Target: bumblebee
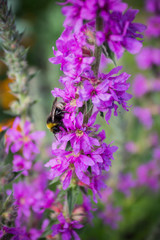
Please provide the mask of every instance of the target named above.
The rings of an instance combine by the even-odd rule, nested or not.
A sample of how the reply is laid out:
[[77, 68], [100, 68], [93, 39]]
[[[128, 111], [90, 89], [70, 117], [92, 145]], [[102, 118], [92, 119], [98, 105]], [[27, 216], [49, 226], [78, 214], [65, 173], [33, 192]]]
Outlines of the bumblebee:
[[63, 123], [63, 121], [64, 113], [67, 111], [64, 111], [64, 105], [66, 105], [62, 102], [57, 102], [57, 98], [55, 98], [55, 99], [52, 106], [51, 112], [48, 117], [46, 123], [47, 128], [54, 134], [55, 134], [61, 131], [60, 127], [63, 127], [65, 130], [65, 127]]

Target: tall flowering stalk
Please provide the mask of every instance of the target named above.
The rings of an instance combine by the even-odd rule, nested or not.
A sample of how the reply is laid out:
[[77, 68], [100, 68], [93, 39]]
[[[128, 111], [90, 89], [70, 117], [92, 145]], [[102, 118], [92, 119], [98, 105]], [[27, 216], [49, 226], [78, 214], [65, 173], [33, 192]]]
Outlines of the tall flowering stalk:
[[114, 67], [109, 73], [103, 73], [98, 70], [101, 63], [101, 55], [104, 54], [107, 58], [111, 58], [115, 62], [114, 55], [120, 58], [125, 49], [133, 54], [138, 52], [142, 45], [142, 40], [137, 40], [143, 37], [141, 33], [146, 27], [142, 24], [133, 22], [138, 10], [126, 9], [128, 5], [118, 0], [114, 2], [110, 0], [102, 1], [76, 1], [68, 0], [64, 7], [62, 8], [62, 12], [66, 17], [64, 24], [65, 29], [56, 43], [57, 50], [53, 47], [54, 56], [48, 60], [53, 64], [61, 64], [61, 69], [64, 74], [59, 80], [64, 87], [63, 89], [56, 88], [52, 91], [52, 95], [61, 99], [64, 106], [63, 110], [64, 114], [63, 121], [56, 136], [58, 140], [52, 144], [52, 151], [53, 157], [45, 166], [50, 168], [50, 174], [49, 178], [54, 181], [60, 179], [63, 190], [67, 190], [67, 196], [64, 201], [63, 216], [61, 212], [58, 218], [60, 223], [53, 228], [52, 237], [60, 233], [63, 239], [79, 238], [75, 233], [74, 229], [81, 227], [73, 223], [73, 211], [77, 189], [81, 189], [81, 194], [86, 193], [87, 195], [89, 188], [93, 194], [93, 200], [97, 203], [97, 195], [100, 195], [100, 190], [105, 187], [104, 181], [106, 173], [110, 168], [113, 157], [113, 153], [118, 150], [116, 146], [107, 145], [105, 142], [106, 137], [104, 130], [98, 132], [100, 125], [94, 123], [98, 114], [105, 117], [105, 119], [108, 124], [112, 114], [118, 116], [118, 109], [120, 105], [128, 112], [128, 108], [127, 101], [132, 97], [127, 91], [129, 87], [128, 78], [131, 76], [125, 72], [119, 73], [123, 66]]

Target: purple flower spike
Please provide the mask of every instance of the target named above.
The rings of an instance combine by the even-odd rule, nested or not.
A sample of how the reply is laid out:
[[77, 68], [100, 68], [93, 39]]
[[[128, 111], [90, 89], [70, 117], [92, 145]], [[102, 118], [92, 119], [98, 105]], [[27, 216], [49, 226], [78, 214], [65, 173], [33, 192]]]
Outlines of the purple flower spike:
[[31, 163], [39, 152], [39, 150], [38, 146], [40, 142], [41, 138], [43, 138], [45, 134], [46, 133], [42, 131], [38, 131], [32, 132], [32, 127], [30, 122], [26, 120], [23, 126], [19, 117], [18, 117], [14, 120], [12, 128], [8, 129], [6, 133], [6, 151], [8, 154], [10, 148], [12, 153], [18, 153], [22, 152], [23, 156], [17, 155], [19, 154], [14, 155], [14, 161], [13, 159], [14, 168], [13, 166], [14, 171], [27, 170], [31, 168], [32, 163]]

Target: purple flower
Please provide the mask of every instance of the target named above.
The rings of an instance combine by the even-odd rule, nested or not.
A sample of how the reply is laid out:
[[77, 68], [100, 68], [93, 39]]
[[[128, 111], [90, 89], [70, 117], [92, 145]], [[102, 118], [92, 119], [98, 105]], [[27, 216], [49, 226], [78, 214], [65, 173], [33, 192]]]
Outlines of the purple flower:
[[29, 170], [32, 166], [32, 165], [31, 161], [28, 160], [19, 155], [15, 154], [13, 157], [13, 171], [17, 172], [19, 171], [23, 171], [23, 175], [28, 175], [28, 171], [26, 170]]
[[159, 14], [160, 12], [160, 1], [158, 0], [146, 0], [146, 9], [150, 12], [156, 13]]
[[143, 34], [138, 34], [142, 32], [147, 28], [142, 24], [138, 23], [134, 23], [132, 22], [139, 10], [129, 9], [123, 14], [120, 12], [112, 12], [106, 22], [104, 20], [104, 28], [100, 35], [99, 31], [97, 37], [98, 43], [97, 41], [98, 45], [101, 45], [105, 40], [108, 44], [110, 49], [115, 53], [118, 58], [122, 57], [122, 55], [125, 49], [131, 53], [131, 54], [135, 54], [138, 53], [142, 46], [142, 40], [137, 40], [137, 38], [143, 38]]
[[134, 114], [144, 126], [148, 129], [150, 129], [152, 126], [153, 122], [152, 117], [152, 113], [151, 115], [150, 109], [146, 108], [138, 107], [134, 107]]
[[[62, 136], [62, 138], [58, 141], [65, 142], [71, 141], [71, 145], [74, 150], [68, 151], [64, 150], [67, 144], [63, 144], [57, 150], [54, 143], [54, 148], [52, 152], [55, 157], [48, 162], [45, 166], [47, 167], [51, 167], [50, 172], [50, 180], [60, 176], [63, 183], [63, 189], [67, 189], [72, 179], [80, 181], [88, 187], [92, 189], [96, 195], [99, 191], [99, 187], [96, 191], [95, 180], [91, 177], [95, 176], [99, 176], [102, 174], [102, 170], [108, 171], [111, 164], [111, 159], [113, 159], [113, 154], [117, 149], [117, 147], [108, 145], [105, 143], [103, 143], [105, 136], [103, 132], [101, 132], [97, 135], [90, 131], [94, 129], [94, 125], [91, 125], [94, 123], [97, 113], [95, 113], [90, 117], [88, 124], [82, 124], [76, 125], [76, 122], [74, 126], [79, 128], [78, 130], [70, 127], [67, 129], [71, 129], [71, 133], [66, 134]], [[82, 113], [79, 113], [75, 119], [75, 121], [78, 121], [82, 123], [83, 117]], [[88, 134], [92, 133], [92, 138]], [[78, 137], [75, 131], [75, 129], [78, 133]], [[88, 169], [90, 166], [90, 172]]]
[[113, 189], [112, 188], [107, 186], [107, 188], [103, 191], [101, 192], [102, 198], [101, 199], [102, 203], [106, 204], [106, 202], [108, 202], [110, 197], [110, 195], [111, 197], [113, 193]]
[[130, 141], [126, 143], [125, 146], [126, 151], [132, 153], [133, 154], [137, 152], [138, 151], [138, 147], [137, 146], [133, 141]]
[[160, 175], [159, 167], [156, 160], [153, 160], [145, 164], [139, 166], [137, 170], [137, 187], [146, 186], [147, 186], [155, 191], [157, 191], [160, 187], [159, 177]]
[[3, 226], [3, 234], [7, 233], [12, 234], [14, 235], [12, 236], [11, 240], [37, 240], [42, 234], [44, 230], [43, 227], [43, 225], [41, 230], [33, 228], [32, 228], [28, 231], [27, 232], [26, 227], [22, 226], [24, 227], [9, 227]]
[[108, 1], [100, 0], [91, 0], [93, 1], [87, 0], [86, 1], [80, 0], [76, 1], [72, 0], [67, 0], [66, 4], [70, 3], [71, 5], [63, 7], [62, 10], [62, 12], [66, 17], [64, 24], [65, 27], [70, 26], [76, 31], [79, 31], [80, 29], [83, 25], [83, 20], [88, 21], [95, 20], [97, 13], [99, 13], [101, 17], [107, 18], [111, 10], [112, 11], [118, 11], [122, 12], [127, 8], [127, 4], [126, 3], [122, 3], [121, 0], [106, 0]]
[[32, 197], [30, 195], [30, 190], [31, 192], [30, 186], [29, 186], [24, 182], [20, 182], [16, 184], [15, 182], [13, 185], [13, 194], [15, 201], [15, 203], [18, 207], [18, 214], [21, 216], [23, 214], [27, 217], [31, 216], [30, 215], [30, 207], [32, 203]]
[[3, 234], [8, 233], [13, 235], [11, 239], [12, 240], [34, 240], [34, 239], [29, 237], [24, 228], [9, 227], [3, 226]]
[[86, 49], [87, 42], [86, 44], [85, 28], [84, 30], [83, 28], [81, 32], [72, 34], [70, 28], [66, 28], [68, 29], [65, 29], [60, 38], [56, 41], [57, 51], [55, 51], [53, 46], [53, 50], [55, 57], [50, 58], [49, 61], [53, 64], [61, 64], [61, 69], [66, 75], [70, 74], [70, 72], [80, 75], [86, 68], [90, 69], [91, 68], [90, 64], [94, 62], [94, 58], [89, 50], [87, 52]]
[[[93, 160], [89, 157], [87, 155], [81, 154], [80, 153], [76, 154], [70, 152], [64, 151], [60, 152], [62, 153], [59, 152], [59, 156], [58, 156], [55, 158], [50, 160], [45, 166], [47, 167], [51, 167], [50, 172], [50, 179], [54, 179], [55, 177], [60, 176], [63, 174], [62, 180], [63, 182], [63, 189], [65, 190], [69, 185], [72, 178], [72, 174], [73, 176], [75, 173], [79, 180], [88, 185], [90, 184], [90, 180], [87, 174], [89, 175], [89, 172], [87, 171], [88, 167], [93, 165], [95, 164]], [[55, 154], [58, 155], [58, 153]]]
[[79, 100], [77, 92], [77, 88], [70, 83], [71, 82], [66, 82], [65, 84], [65, 88], [62, 90], [58, 88], [53, 88], [55, 89], [51, 91], [51, 92], [54, 97], [60, 97], [62, 98], [64, 103], [65, 103], [65, 108], [66, 112], [73, 112], [77, 109], [75, 108], [82, 107], [82, 106], [83, 103]]
[[133, 87], [133, 92], [136, 98], [140, 98], [141, 97], [149, 91], [149, 87], [147, 81], [147, 79], [142, 75], [140, 74], [136, 76], [133, 82], [132, 89]]
[[79, 236], [78, 235], [74, 229], [79, 229], [83, 227], [84, 226], [80, 224], [80, 223], [76, 221], [72, 221], [69, 219], [65, 219], [63, 215], [62, 214], [62, 213], [57, 217], [60, 223], [58, 224], [53, 225], [51, 229], [52, 229], [52, 235], [53, 237], [58, 234], [60, 234], [62, 238], [62, 240], [69, 240], [73, 237], [76, 240], [80, 240]]
[[90, 199], [89, 196], [85, 196], [84, 194], [83, 199], [83, 204], [81, 205], [76, 206], [72, 213], [72, 219], [80, 222], [84, 222], [89, 221], [90, 224], [92, 224], [93, 215], [92, 212], [93, 211], [97, 210], [94, 208], [92, 208], [92, 204]]
[[52, 204], [54, 200], [54, 196], [53, 192], [48, 189], [46, 189], [47, 185], [47, 176], [46, 171], [45, 173], [43, 168], [42, 172], [39, 172], [39, 175], [33, 178], [31, 182], [29, 183], [25, 181], [16, 183], [13, 184], [13, 194], [15, 201], [15, 205], [19, 206], [18, 207], [18, 218], [20, 219], [24, 217], [29, 218], [31, 214], [31, 210], [35, 213], [39, 214], [44, 212], [45, 209], [50, 207]]
[[130, 190], [135, 187], [135, 180], [133, 180], [132, 175], [131, 173], [123, 174], [121, 173], [119, 176], [117, 189], [122, 192], [128, 197], [130, 194]]
[[83, 84], [83, 89], [82, 87], [79, 91], [80, 99], [82, 101], [87, 101], [91, 99], [93, 104], [98, 110], [103, 112], [107, 112], [105, 116], [106, 121], [108, 122], [111, 116], [112, 110], [113, 108], [114, 110], [114, 115], [117, 116], [117, 111], [118, 105], [114, 103], [116, 102], [122, 106], [126, 111], [127, 109], [127, 102], [132, 96], [126, 92], [131, 84], [127, 83], [126, 84], [127, 79], [131, 76], [126, 73], [123, 73], [117, 76], [112, 76], [118, 73], [122, 68], [120, 66], [113, 69], [107, 74], [100, 73], [98, 79], [97, 79], [93, 76], [92, 72], [88, 72], [88, 79], [90, 80], [85, 80]]
[[108, 225], [112, 228], [114, 229], [118, 228], [118, 221], [119, 223], [122, 219], [122, 216], [120, 214], [121, 209], [120, 207], [116, 207], [114, 206], [110, 203], [108, 203], [103, 211], [104, 212], [101, 212], [98, 214], [100, 218], [102, 218], [104, 223]]
[[14, 120], [12, 128], [8, 129], [6, 133], [6, 151], [8, 154], [10, 148], [12, 153], [18, 153], [21, 149], [23, 153], [23, 157], [28, 160], [34, 160], [36, 155], [39, 153], [39, 150], [37, 145], [39, 144], [41, 138], [43, 138], [46, 132], [40, 131], [31, 132], [31, 123], [28, 121], [24, 121], [26, 122], [22, 125], [21, 121], [19, 117], [18, 117]]
[[93, 195], [93, 199], [95, 203], [97, 203], [97, 199], [96, 196], [99, 195], [97, 196], [101, 197], [101, 193], [99, 192], [103, 191], [101, 190], [106, 188], [105, 179], [106, 181], [106, 175], [100, 174], [102, 175], [97, 176], [93, 176], [91, 180], [90, 187], [91, 191], [92, 189]]
[[154, 149], [153, 154], [153, 158], [159, 160], [160, 160], [160, 147], [158, 147]]
[[160, 91], [160, 79], [156, 79], [152, 81], [150, 85], [151, 85], [150, 88], [151, 90], [156, 92], [159, 91]]
[[154, 65], [160, 65], [160, 49], [151, 47], [144, 47], [138, 55], [137, 54], [136, 60], [139, 68], [144, 69], [146, 69], [153, 66]]
[[152, 147], [154, 146], [154, 147], [158, 145], [159, 144], [159, 140], [158, 133], [156, 132], [152, 132], [149, 136], [149, 142]]
[[158, 38], [160, 35], [160, 16], [154, 16], [150, 18], [149, 17], [147, 25], [147, 29], [145, 33], [147, 37], [151, 38], [152, 37]]
[[72, 147], [75, 154], [78, 154], [82, 149], [85, 153], [86, 152], [90, 151], [93, 146], [99, 146], [100, 144], [98, 140], [90, 135], [90, 133], [92, 133], [91, 129], [94, 128], [93, 122], [94, 123], [96, 119], [96, 113], [92, 115], [87, 124], [82, 122], [84, 121], [83, 117], [84, 117], [82, 113], [80, 111], [73, 121], [70, 120], [70, 116], [68, 119], [64, 119], [64, 123], [68, 130], [68, 133], [62, 137], [60, 141], [63, 142], [63, 141], [67, 142], [70, 141]]

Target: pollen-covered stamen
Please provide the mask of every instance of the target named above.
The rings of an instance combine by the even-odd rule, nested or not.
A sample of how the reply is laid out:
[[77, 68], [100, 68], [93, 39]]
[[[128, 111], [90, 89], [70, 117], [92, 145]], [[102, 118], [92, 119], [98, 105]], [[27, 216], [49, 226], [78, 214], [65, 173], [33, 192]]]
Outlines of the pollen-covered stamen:
[[73, 171], [74, 167], [74, 164], [72, 163], [71, 162], [70, 167]]
[[92, 89], [91, 96], [93, 96], [97, 94], [97, 93], [95, 89], [93, 91]]
[[30, 140], [29, 136], [24, 136], [23, 138], [24, 142], [26, 142], [30, 141]]
[[76, 99], [72, 99], [70, 103], [71, 106], [77, 106]]
[[76, 136], [80, 137], [83, 136], [84, 132], [81, 130], [77, 129], [76, 132]]

